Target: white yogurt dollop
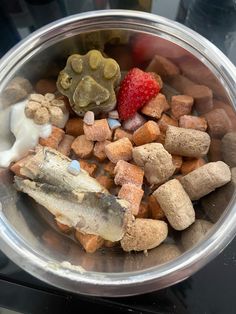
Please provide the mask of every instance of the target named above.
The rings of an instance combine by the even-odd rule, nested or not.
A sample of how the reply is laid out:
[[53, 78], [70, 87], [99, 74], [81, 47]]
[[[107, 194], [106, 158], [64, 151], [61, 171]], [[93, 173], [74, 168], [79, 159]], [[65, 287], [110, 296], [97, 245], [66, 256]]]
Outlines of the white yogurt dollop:
[[[0, 167], [8, 167], [11, 162], [19, 160], [26, 155], [29, 150], [34, 148], [38, 143], [40, 137], [45, 138], [49, 137], [52, 131], [52, 124], [36, 125], [33, 120], [26, 117], [24, 111], [27, 100], [24, 100], [0, 112]], [[11, 140], [12, 134], [15, 136], [15, 141], [12, 146]]]

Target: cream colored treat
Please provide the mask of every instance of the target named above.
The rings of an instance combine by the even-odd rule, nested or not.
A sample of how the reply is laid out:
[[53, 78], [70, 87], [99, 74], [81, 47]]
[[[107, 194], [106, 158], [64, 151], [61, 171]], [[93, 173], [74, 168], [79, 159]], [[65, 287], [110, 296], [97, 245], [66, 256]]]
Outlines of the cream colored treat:
[[160, 186], [153, 194], [160, 205], [172, 227], [177, 230], [183, 230], [190, 226], [195, 220], [195, 214], [193, 206], [191, 201], [189, 197], [178, 180], [173, 179]]
[[181, 242], [183, 246], [184, 249], [187, 250], [191, 249], [194, 246], [201, 240], [202, 240], [207, 233], [211, 228], [214, 225], [210, 222], [205, 220], [199, 219], [197, 219], [190, 227], [182, 232], [181, 237]]
[[228, 165], [221, 161], [216, 162], [211, 162], [191, 172], [180, 179], [180, 181], [191, 200], [197, 200], [213, 191], [217, 188], [226, 184], [231, 180], [231, 174]]
[[162, 264], [170, 261], [180, 256], [181, 255], [181, 251], [180, 250], [175, 244], [163, 243], [155, 250], [156, 252], [156, 256], [155, 261], [157, 265]]
[[137, 218], [134, 223], [130, 225], [126, 233], [121, 241], [121, 245], [124, 251], [128, 252], [133, 251], [142, 251], [151, 249], [159, 245], [166, 239], [168, 232], [168, 228], [166, 223], [162, 221], [150, 219], [141, 218]]
[[164, 148], [162, 144], [158, 143], [150, 143], [134, 148], [133, 151], [133, 158], [136, 164], [144, 168], [144, 172], [146, 178], [150, 184], [159, 184], [164, 182], [175, 172], [175, 167], [172, 161], [172, 157]]
[[222, 140], [222, 145], [221, 149], [223, 157], [223, 160], [231, 167], [235, 167], [236, 165], [236, 132], [230, 132], [225, 135]]
[[172, 126], [168, 126], [166, 133], [165, 142], [164, 146], [167, 151], [172, 154], [184, 156], [189, 157], [193, 157], [198, 158], [206, 155], [209, 149], [210, 143], [210, 136], [206, 132], [190, 129], [181, 128]]

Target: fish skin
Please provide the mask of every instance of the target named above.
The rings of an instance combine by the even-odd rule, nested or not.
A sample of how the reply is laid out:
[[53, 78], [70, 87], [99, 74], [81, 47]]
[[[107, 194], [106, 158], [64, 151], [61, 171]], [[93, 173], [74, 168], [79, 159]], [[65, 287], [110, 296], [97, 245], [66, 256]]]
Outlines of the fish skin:
[[123, 237], [128, 225], [132, 219], [132, 215], [129, 209], [126, 201], [117, 198], [109, 193], [72, 191], [60, 187], [60, 185], [55, 186], [47, 183], [34, 182], [28, 179], [23, 179], [19, 177], [15, 176], [15, 185], [16, 189], [29, 195], [38, 203], [46, 208], [57, 218], [63, 223], [69, 226], [77, 229], [81, 232], [85, 233], [98, 235], [105, 239], [113, 242], [118, 241]]

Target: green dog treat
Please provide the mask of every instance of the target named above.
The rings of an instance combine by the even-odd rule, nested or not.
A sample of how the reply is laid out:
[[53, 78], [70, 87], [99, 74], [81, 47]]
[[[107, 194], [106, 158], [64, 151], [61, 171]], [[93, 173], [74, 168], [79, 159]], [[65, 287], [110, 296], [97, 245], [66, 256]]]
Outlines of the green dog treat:
[[65, 68], [60, 73], [57, 80], [57, 88], [62, 94], [68, 97], [72, 108], [79, 116], [84, 116], [85, 112], [92, 111], [96, 114], [109, 111], [115, 107], [116, 101], [116, 96], [114, 90], [114, 88], [118, 83], [120, 79], [120, 69], [118, 63], [114, 60], [110, 58], [104, 58], [100, 52], [96, 50], [91, 50], [85, 55], [73, 54], [68, 59]]

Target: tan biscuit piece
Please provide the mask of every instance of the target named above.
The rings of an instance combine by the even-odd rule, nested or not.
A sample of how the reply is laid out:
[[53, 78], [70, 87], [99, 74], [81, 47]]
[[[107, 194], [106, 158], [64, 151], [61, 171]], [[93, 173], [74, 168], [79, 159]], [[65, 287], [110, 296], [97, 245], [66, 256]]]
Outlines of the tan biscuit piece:
[[161, 131], [162, 132], [166, 132], [168, 125], [176, 126], [177, 128], [178, 124], [178, 121], [172, 118], [165, 114], [163, 114], [159, 120], [158, 123], [159, 127]]
[[179, 119], [181, 116], [190, 114], [192, 110], [193, 102], [193, 97], [186, 95], [176, 95], [171, 98], [171, 111], [172, 115], [175, 119]]
[[96, 142], [94, 148], [93, 153], [96, 158], [100, 161], [104, 161], [107, 157], [105, 153], [105, 146], [110, 143], [111, 143], [110, 141], [106, 140], [101, 142]]
[[200, 131], [206, 131], [207, 127], [207, 122], [205, 118], [204, 117], [200, 117], [188, 115], [184, 115], [180, 117], [179, 122], [179, 127], [183, 128], [199, 130]]
[[170, 224], [174, 229], [179, 230], [183, 230], [190, 226], [195, 220], [195, 214], [193, 206], [191, 200], [178, 180], [172, 179], [159, 187], [153, 194], [156, 199], [160, 205], [166, 216]]
[[93, 163], [90, 163], [82, 159], [79, 160], [81, 168], [86, 171], [87, 171], [90, 176], [94, 177], [96, 171], [98, 167], [97, 164]]
[[231, 122], [224, 109], [214, 109], [205, 114], [204, 117], [206, 118], [208, 126], [208, 131], [211, 137], [213, 138], [217, 138], [221, 139], [226, 133], [230, 132], [231, 128], [232, 127]]
[[155, 197], [152, 195], [151, 194], [148, 198], [148, 208], [150, 213], [150, 217], [153, 219], [161, 220], [162, 219], [165, 217], [165, 214], [160, 205], [157, 201]]
[[197, 169], [205, 164], [206, 164], [205, 160], [201, 158], [197, 159], [196, 159], [185, 161], [183, 163], [180, 170], [181, 174], [185, 175]]
[[219, 161], [223, 159], [222, 154], [222, 147], [221, 149], [222, 143], [220, 139], [211, 139], [211, 142], [210, 147], [208, 153], [208, 160], [212, 162], [214, 162]]
[[174, 155], [172, 155], [172, 160], [174, 167], [175, 165], [175, 170], [174, 174], [178, 173], [179, 172], [181, 168], [183, 163], [183, 159], [182, 156]]
[[170, 107], [166, 99], [165, 95], [164, 95], [160, 93], [155, 97], [153, 98], [142, 108], [141, 112], [144, 114], [153, 118], [159, 119], [164, 111], [168, 110]]
[[188, 250], [195, 246], [197, 243], [201, 241], [211, 228], [214, 225], [210, 222], [205, 220], [200, 219], [196, 219], [196, 220], [188, 229], [184, 230], [181, 234], [181, 242], [185, 250]]
[[159, 184], [165, 182], [169, 177], [173, 175], [175, 168], [172, 161], [172, 157], [164, 148], [162, 144], [156, 143], [150, 143], [134, 148], [133, 151], [133, 158], [136, 164], [144, 168], [145, 177], [150, 184]]
[[193, 86], [188, 86], [184, 88], [184, 94], [191, 96], [194, 98], [194, 104], [195, 108], [199, 114], [202, 114], [210, 111], [213, 107], [213, 94], [211, 89], [204, 85], [191, 85]]
[[131, 133], [120, 128], [116, 128], [118, 129], [115, 129], [113, 139], [113, 141], [116, 141], [122, 138], [127, 137], [132, 143], [133, 141], [133, 137], [132, 133]]
[[51, 135], [47, 138], [40, 138], [39, 140], [39, 144], [43, 146], [52, 147], [50, 148], [58, 149], [58, 146], [59, 144], [62, 140], [64, 136], [65, 132], [61, 129], [54, 126], [53, 125]]
[[129, 163], [123, 160], [119, 160], [114, 168], [115, 178], [114, 180], [116, 185], [131, 184], [133, 184], [141, 188], [141, 187], [143, 183], [144, 171], [139, 167], [135, 165]]
[[111, 143], [105, 146], [105, 152], [108, 158], [112, 163], [116, 163], [120, 160], [123, 160], [128, 161], [132, 159], [132, 148], [133, 148], [132, 144], [128, 138], [123, 138], [119, 140]]
[[170, 261], [175, 259], [181, 255], [181, 252], [177, 245], [167, 243], [163, 243], [155, 250], [156, 252], [156, 256], [155, 261], [157, 265], [166, 263]]
[[52, 79], [41, 79], [36, 83], [35, 88], [36, 92], [44, 95], [48, 93], [55, 93], [57, 89], [56, 86], [56, 81]]
[[137, 218], [134, 222], [129, 228], [121, 241], [121, 246], [125, 252], [136, 251], [142, 251], [151, 249], [159, 245], [166, 239], [168, 232], [168, 228], [166, 223], [162, 221], [150, 219], [141, 218]]
[[138, 214], [137, 213], [136, 218], [149, 218], [149, 211], [148, 204], [144, 202], [140, 202], [142, 203], [140, 204]]
[[165, 79], [179, 74], [180, 72], [179, 68], [172, 62], [168, 59], [159, 55], [155, 55], [151, 62], [146, 69], [146, 72], [154, 72], [161, 76], [161, 77], [164, 81]]
[[93, 141], [101, 141], [110, 140], [112, 135], [112, 133], [110, 129], [108, 124], [107, 119], [101, 119], [99, 120], [95, 120], [93, 125], [88, 125], [84, 124], [83, 129], [84, 127], [84, 133], [87, 139]]
[[101, 247], [102, 247], [104, 243], [104, 239], [99, 236], [90, 234], [84, 234], [76, 230], [75, 236], [76, 238], [80, 243], [83, 247], [87, 253], [93, 253]]
[[137, 215], [139, 210], [139, 208], [144, 192], [143, 190], [132, 184], [123, 184], [118, 194], [118, 197], [127, 201], [130, 203], [130, 208], [133, 215]]
[[35, 123], [40, 125], [48, 123], [50, 120], [50, 116], [49, 112], [46, 107], [43, 107], [39, 108], [36, 112], [34, 116], [34, 121]]
[[231, 167], [236, 167], [236, 132], [230, 132], [226, 134], [225, 135], [222, 140], [222, 144], [221, 151], [223, 156], [223, 160]]
[[84, 134], [83, 125], [84, 123], [82, 119], [80, 118], [71, 118], [73, 119], [69, 119], [66, 124], [65, 129], [66, 134], [72, 135], [72, 136], [76, 137]]
[[74, 140], [71, 146], [72, 151], [73, 150], [77, 157], [82, 158], [87, 158], [91, 156], [93, 149], [94, 145], [93, 141], [88, 140], [85, 135], [80, 135]]
[[216, 162], [211, 162], [191, 172], [180, 179], [180, 181], [191, 200], [197, 200], [213, 191], [217, 188], [226, 184], [231, 180], [231, 175], [229, 167], [222, 161]]
[[100, 175], [96, 177], [96, 180], [104, 187], [108, 190], [113, 186], [113, 180], [110, 178], [104, 175]]
[[66, 134], [65, 134], [63, 138], [58, 147], [58, 151], [63, 154], [67, 156], [69, 156], [71, 149], [72, 142], [73, 142], [75, 138], [73, 136]]
[[207, 154], [210, 144], [210, 137], [207, 133], [196, 130], [181, 128], [172, 126], [168, 126], [166, 133], [165, 143], [164, 146], [167, 151], [172, 154], [182, 156], [199, 158]]
[[133, 134], [133, 140], [134, 142], [137, 146], [145, 144], [152, 142], [156, 140], [160, 134], [160, 130], [159, 129], [158, 124], [153, 121], [148, 121], [142, 126], [136, 130]]

